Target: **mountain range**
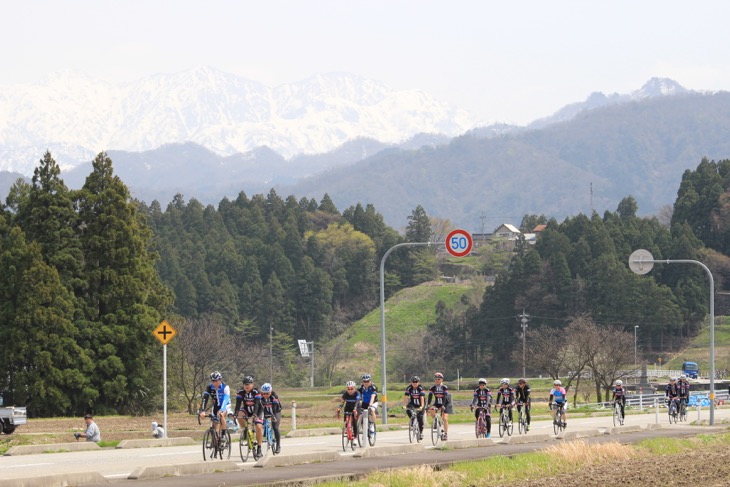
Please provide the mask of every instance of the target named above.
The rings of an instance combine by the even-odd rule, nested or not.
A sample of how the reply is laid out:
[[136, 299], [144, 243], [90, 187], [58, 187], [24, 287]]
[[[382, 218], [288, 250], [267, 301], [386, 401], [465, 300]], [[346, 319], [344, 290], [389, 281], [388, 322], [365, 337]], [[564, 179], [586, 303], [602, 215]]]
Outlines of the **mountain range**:
[[[406, 118], [398, 135], [379, 131], [403, 117], [401, 112], [386, 110], [386, 106], [406, 107], [411, 93], [390, 91], [378, 83], [343, 74], [317, 76], [297, 87], [289, 86], [289, 96], [302, 100], [322, 100], [297, 111], [281, 86], [278, 92], [204, 67], [180, 76], [182, 80], [197, 80], [197, 91], [171, 93], [159, 90], [155, 101], [153, 87], [175, 87], [168, 77], [153, 78], [124, 89], [139, 96], [146, 90], [151, 98], [133, 103], [127, 94], [127, 119], [112, 111], [95, 122], [117, 127], [118, 140], [139, 147], [149, 143], [150, 150], [108, 150], [116, 171], [138, 199], [150, 202], [155, 198], [164, 206], [176, 193], [213, 205], [244, 190], [249, 195], [274, 189], [281, 195], [320, 199], [327, 192], [340, 210], [357, 203], [372, 203], [391, 226], [403, 228], [412, 209], [421, 204], [431, 216], [440, 216], [473, 231], [489, 231], [506, 221], [517, 224], [525, 213], [535, 213], [560, 218], [580, 212], [614, 210], [623, 196], [635, 196], [641, 214], [651, 214], [673, 202], [683, 170], [696, 167], [702, 157], [726, 158], [730, 147], [725, 135], [730, 127], [730, 93], [693, 93], [672, 80], [655, 78], [630, 94], [595, 93], [525, 127], [502, 124], [478, 126], [465, 112], [433, 101], [419, 106], [421, 111]], [[7, 116], [0, 124], [0, 161], [9, 172], [0, 175], [0, 194], [7, 194], [7, 185], [30, 170], [13, 167], [9, 153], [34, 150], [30, 172], [48, 146], [64, 169], [63, 177], [70, 188], [80, 187], [90, 171], [91, 150], [71, 141], [37, 145], [12, 142], [14, 132], [30, 139], [42, 131], [21, 130], [21, 122], [9, 124]], [[276, 150], [276, 143], [257, 144], [254, 136], [244, 139], [254, 146], [240, 153], [226, 138], [193, 140], [193, 135], [237, 133], [237, 129], [217, 130], [211, 128], [218, 119], [241, 125], [244, 112], [250, 118], [258, 106], [262, 129], [275, 111], [277, 120], [288, 113], [290, 123], [323, 123], [309, 132], [308, 143], [292, 149], [296, 136]], [[221, 85], [234, 86], [227, 99], [240, 101], [238, 115], [212, 116], [228, 105], [220, 100]], [[30, 109], [19, 119], [50, 127], [43, 113]], [[87, 154], [83, 164], [58, 154], [62, 145]], [[150, 130], [163, 119], [176, 130]], [[270, 141], [287, 138], [273, 129], [267, 136]], [[82, 105], [97, 96], [90, 84]], [[336, 148], [317, 153], [316, 148], [337, 142]], [[171, 133], [177, 134], [167, 143], [153, 146]], [[188, 108], [183, 112], [170, 108], [178, 102]], [[0, 91], [0, 107], [10, 96]], [[71, 120], [73, 111], [57, 116]], [[330, 142], [315, 141], [315, 133]], [[252, 86], [262, 90], [254, 97]], [[380, 113], [366, 117], [367, 110]], [[420, 93], [421, 100], [432, 100]]]

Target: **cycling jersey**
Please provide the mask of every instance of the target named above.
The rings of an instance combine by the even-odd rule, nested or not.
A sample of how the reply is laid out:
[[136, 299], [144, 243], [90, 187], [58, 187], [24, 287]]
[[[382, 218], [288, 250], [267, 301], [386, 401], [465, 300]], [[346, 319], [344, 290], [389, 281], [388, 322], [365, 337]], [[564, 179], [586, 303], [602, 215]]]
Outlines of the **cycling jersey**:
[[497, 395], [496, 404], [512, 404], [515, 399], [515, 391], [510, 385], [505, 388], [499, 388]]
[[566, 396], [567, 394], [565, 389], [561, 386], [555, 387], [550, 391], [550, 395], [552, 400], [551, 402], [555, 402], [557, 404], [562, 404], [566, 402]]
[[360, 392], [356, 390], [350, 395], [346, 390], [343, 394], [341, 398], [344, 404], [344, 412], [353, 412], [361, 403], [361, 397]]
[[680, 397], [684, 398], [689, 397], [690, 387], [690, 385], [688, 381], [684, 380], [679, 380], [677, 383], [678, 388]]
[[433, 385], [429, 390], [428, 400], [427, 404], [430, 405], [433, 397], [434, 401], [434, 406], [438, 408], [442, 407], [446, 405], [448, 401], [448, 396], [449, 394], [447, 385], [442, 384], [440, 385]]
[[478, 407], [488, 408], [491, 403], [492, 399], [491, 390], [487, 387], [483, 388], [477, 387], [474, 391], [471, 406]]
[[413, 408], [420, 409], [424, 405], [425, 399], [425, 390], [420, 384], [414, 388], [411, 384], [406, 389], [404, 396], [409, 397], [408, 406]]
[[360, 393], [363, 407], [366, 408], [370, 405], [377, 402], [377, 390], [376, 386], [371, 384], [369, 387], [364, 387], [362, 384], [357, 391]]
[[679, 396], [679, 389], [677, 385], [669, 383], [666, 387], [665, 390], [665, 396], [674, 398]]
[[621, 386], [617, 386], [613, 388], [613, 400], [618, 400], [624, 402], [625, 402], [626, 394], [626, 390]]
[[226, 409], [230, 407], [230, 387], [221, 381], [220, 385], [217, 388], [211, 383], [207, 386], [206, 390], [203, 394], [203, 400], [202, 409], [207, 410], [207, 404], [209, 397], [211, 400], [214, 414], [216, 414], [222, 409]]
[[529, 385], [525, 384], [523, 387], [517, 386], [515, 389], [515, 398], [517, 402], [529, 403], [531, 390]]
[[256, 403], [256, 407], [255, 414], [259, 419], [263, 419], [265, 417], [270, 417], [280, 411], [281, 407], [278, 396], [275, 392], [272, 391], [268, 398], [267, 396], [261, 395]]
[[243, 412], [245, 417], [249, 417], [255, 415], [256, 405], [256, 400], [260, 395], [257, 389], [253, 388], [248, 392], [244, 389], [239, 390], [236, 395], [236, 401], [234, 413], [238, 416], [239, 410]]

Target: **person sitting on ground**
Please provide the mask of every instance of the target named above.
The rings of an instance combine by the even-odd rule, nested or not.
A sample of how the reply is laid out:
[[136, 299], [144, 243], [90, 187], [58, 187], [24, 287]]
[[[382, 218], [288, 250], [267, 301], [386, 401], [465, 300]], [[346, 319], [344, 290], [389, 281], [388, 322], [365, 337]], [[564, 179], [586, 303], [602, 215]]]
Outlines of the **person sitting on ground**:
[[87, 413], [84, 418], [86, 425], [86, 429], [84, 433], [75, 433], [74, 435], [77, 440], [80, 438], [85, 438], [87, 442], [93, 442], [97, 443], [101, 441], [100, 431], [93, 419], [93, 415]]
[[160, 427], [157, 422], [153, 422], [151, 423], [152, 429], [152, 436], [155, 438], [165, 438], [165, 435], [164, 428]]

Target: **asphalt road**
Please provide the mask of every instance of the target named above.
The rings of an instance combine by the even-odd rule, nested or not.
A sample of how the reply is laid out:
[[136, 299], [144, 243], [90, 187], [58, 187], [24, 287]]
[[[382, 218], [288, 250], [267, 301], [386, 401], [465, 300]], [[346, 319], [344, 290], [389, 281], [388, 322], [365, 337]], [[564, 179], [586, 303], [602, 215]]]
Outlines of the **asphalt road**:
[[[438, 450], [431, 448], [417, 454], [403, 454], [369, 458], [354, 458], [352, 452], [343, 453], [340, 436], [336, 435], [282, 439], [282, 455], [316, 452], [339, 452], [343, 461], [272, 468], [255, 468], [252, 460], [242, 464], [235, 444], [231, 457], [243, 470], [235, 472], [133, 481], [133, 487], [162, 487], [173, 484], [177, 487], [190, 486], [215, 486], [260, 485], [324, 476], [360, 475], [376, 469], [422, 464], [447, 464], [454, 461], [481, 458], [497, 454], [509, 454], [543, 448], [554, 443], [550, 421], [535, 421], [528, 435], [550, 434], [551, 440], [521, 445], [501, 444], [495, 425], [491, 431], [496, 446], [450, 450]], [[202, 446], [190, 446], [125, 449], [105, 449], [97, 451], [54, 453], [0, 457], [0, 486], [3, 480], [38, 477], [46, 475], [79, 472], [100, 472], [110, 483], [130, 482], [127, 478], [137, 467], [199, 463], [203, 461]], [[685, 423], [669, 426], [665, 409], [661, 409], [659, 416], [662, 429], [612, 435], [602, 435], [586, 440], [632, 442], [649, 436], [695, 434], [703, 431], [725, 429], [725, 426], [708, 427], [694, 426]], [[613, 427], [611, 416], [573, 419], [568, 415], [568, 431], [579, 431]], [[388, 445], [405, 445], [409, 443], [406, 430], [379, 431], [376, 448]], [[473, 439], [473, 424], [450, 425], [449, 440]], [[642, 426], [656, 422], [655, 412], [627, 416], [624, 429], [635, 424]], [[715, 410], [716, 423], [730, 416], [730, 407]], [[697, 410], [689, 412], [689, 422], [697, 420]], [[703, 408], [700, 417], [705, 420], [709, 419], [709, 410]], [[423, 443], [430, 448], [430, 439], [427, 435]], [[512, 436], [519, 436], [516, 427]]]

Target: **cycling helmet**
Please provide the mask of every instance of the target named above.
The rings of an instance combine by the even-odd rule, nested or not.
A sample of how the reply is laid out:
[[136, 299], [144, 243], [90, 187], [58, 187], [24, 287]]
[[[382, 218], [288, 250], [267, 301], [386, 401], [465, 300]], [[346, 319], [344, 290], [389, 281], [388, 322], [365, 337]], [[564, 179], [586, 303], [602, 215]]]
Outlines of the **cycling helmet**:
[[420, 382], [420, 377], [418, 376], [414, 376], [411, 378], [411, 382]]
[[680, 380], [685, 380], [686, 378], [686, 374], [685, 376], [684, 374], [680, 376]]
[[484, 378], [480, 378], [478, 381], [479, 384], [485, 384], [485, 385], [487, 384], [487, 380]]
[[363, 374], [361, 378], [363, 382], [367, 381], [371, 381], [372, 378], [370, 374]]
[[501, 384], [504, 384], [509, 385], [510, 382], [508, 378], [504, 378], [501, 380]]
[[519, 384], [526, 383], [526, 380], [524, 378], [520, 378], [518, 381]]
[[272, 391], [272, 385], [269, 383], [263, 383], [260, 389], [261, 391], [261, 393], [271, 393]]
[[561, 381], [556, 379], [554, 382], [555, 387], [556, 386], [560, 386], [562, 385]]
[[677, 380], [676, 377], [671, 377], [670, 380], [671, 382], [675, 382]]
[[219, 371], [215, 371], [210, 374], [210, 380], [213, 381], [222, 380], [222, 376], [220, 372]]
[[617, 386], [622, 386], [623, 383], [622, 380], [617, 380], [616, 383]]
[[434, 374], [434, 379], [444, 379], [444, 375], [442, 373], [438, 372]]
[[356, 386], [355, 382], [353, 381], [347, 381], [346, 383], [346, 387], [349, 388], [355, 388]]
[[254, 383], [254, 379], [252, 376], [248, 375], [247, 375], [242, 378], [243, 384], [252, 384]]

